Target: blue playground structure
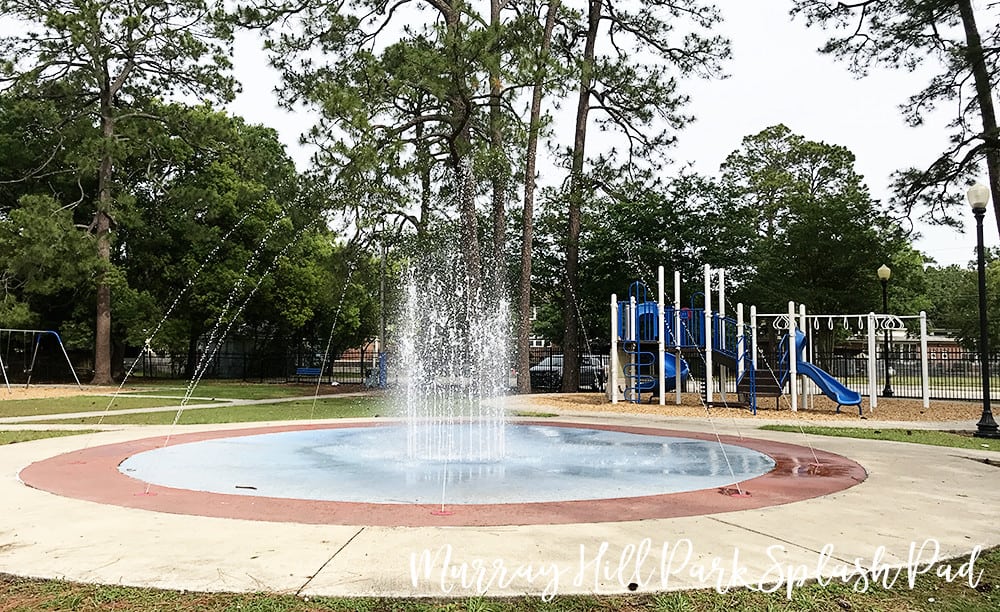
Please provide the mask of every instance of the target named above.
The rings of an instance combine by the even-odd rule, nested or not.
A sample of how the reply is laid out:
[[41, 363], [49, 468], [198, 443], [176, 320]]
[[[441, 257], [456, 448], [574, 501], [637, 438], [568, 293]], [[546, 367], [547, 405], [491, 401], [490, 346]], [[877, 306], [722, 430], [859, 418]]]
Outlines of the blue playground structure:
[[[806, 360], [806, 335], [792, 326], [795, 339], [794, 359], [788, 352], [788, 333], [779, 342], [780, 359], [777, 368], [758, 367], [752, 353], [754, 329], [742, 323], [742, 306], [738, 318], [734, 319], [711, 309], [706, 279], [706, 308], [679, 308], [679, 277], [675, 282], [674, 305], [663, 304], [662, 268], [658, 301], [648, 299], [646, 285], [637, 281], [630, 286], [628, 300], [619, 301], [612, 295], [612, 356], [608, 390], [612, 402], [617, 402], [619, 391], [626, 402], [652, 401], [658, 394], [661, 405], [665, 402], [666, 391], [675, 391], [679, 404], [681, 388], [690, 375], [687, 358], [704, 360], [706, 366], [705, 399], [709, 405], [741, 406], [750, 408], [755, 415], [759, 397], [781, 397], [793, 376], [804, 376], [812, 380], [825, 395], [837, 403], [837, 412], [844, 405], [857, 405], [861, 414], [861, 394], [848, 388], [831, 375]], [[712, 370], [717, 367], [722, 373], [733, 372], [736, 376], [737, 401], [712, 402]]]
[[[662, 389], [666, 391], [674, 389], [679, 381], [686, 380], [689, 374], [688, 363], [678, 354], [661, 359], [658, 304], [647, 299], [645, 285], [636, 281], [630, 288], [630, 300], [617, 303], [618, 335], [625, 358], [622, 368], [626, 382], [623, 393], [627, 402], [641, 403], [644, 392], [652, 397]], [[672, 340], [668, 341], [673, 347], [674, 330], [671, 326], [664, 334]]]

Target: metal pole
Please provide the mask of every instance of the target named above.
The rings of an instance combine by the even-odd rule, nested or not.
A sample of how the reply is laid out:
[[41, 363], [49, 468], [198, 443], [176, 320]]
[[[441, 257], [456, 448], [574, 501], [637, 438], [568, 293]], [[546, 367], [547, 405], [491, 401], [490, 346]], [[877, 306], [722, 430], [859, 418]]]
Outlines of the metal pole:
[[886, 316], [883, 320], [884, 330], [884, 344], [883, 348], [885, 365], [885, 386], [882, 393], [883, 397], [893, 397], [894, 394], [891, 385], [891, 363], [889, 337], [888, 305], [887, 292], [888, 279], [881, 279], [882, 290], [883, 312]]
[[977, 425], [976, 437], [993, 438], [1000, 438], [1000, 432], [991, 410], [990, 371], [990, 357], [987, 310], [983, 223], [985, 208], [973, 208], [977, 225], [977, 248], [978, 292], [980, 339], [980, 353], [982, 380], [983, 408], [981, 418]]

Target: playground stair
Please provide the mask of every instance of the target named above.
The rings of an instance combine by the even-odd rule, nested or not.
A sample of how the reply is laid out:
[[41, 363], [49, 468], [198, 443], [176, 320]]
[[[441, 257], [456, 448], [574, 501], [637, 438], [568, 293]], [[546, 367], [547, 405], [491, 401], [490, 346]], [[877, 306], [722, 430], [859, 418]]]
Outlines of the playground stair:
[[770, 397], [779, 398], [783, 393], [783, 382], [777, 378], [775, 371], [756, 369], [746, 372], [737, 384], [737, 393], [740, 398], [746, 398], [747, 401], [754, 397]]

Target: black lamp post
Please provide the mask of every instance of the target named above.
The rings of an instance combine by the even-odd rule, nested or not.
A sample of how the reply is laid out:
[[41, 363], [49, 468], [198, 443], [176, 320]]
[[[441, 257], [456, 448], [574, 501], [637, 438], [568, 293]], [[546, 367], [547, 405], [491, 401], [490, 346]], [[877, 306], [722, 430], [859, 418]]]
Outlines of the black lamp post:
[[1000, 433], [991, 411], [990, 382], [990, 357], [986, 303], [986, 285], [983, 228], [983, 221], [990, 194], [989, 188], [981, 184], [976, 184], [968, 190], [967, 196], [976, 219], [977, 229], [977, 257], [978, 279], [979, 320], [980, 332], [980, 355], [982, 379], [983, 407], [981, 418], [977, 425], [977, 431], [973, 434], [978, 437], [991, 438], [1000, 438]]
[[[889, 341], [889, 328], [888, 321], [884, 320], [884, 345], [883, 349], [885, 364], [885, 386], [882, 392], [883, 397], [893, 397], [894, 394], [891, 385], [891, 363]], [[891, 270], [887, 265], [882, 265], [876, 272], [881, 283], [882, 289], [883, 314], [888, 315], [888, 305], [887, 290], [888, 282], [891, 276]]]

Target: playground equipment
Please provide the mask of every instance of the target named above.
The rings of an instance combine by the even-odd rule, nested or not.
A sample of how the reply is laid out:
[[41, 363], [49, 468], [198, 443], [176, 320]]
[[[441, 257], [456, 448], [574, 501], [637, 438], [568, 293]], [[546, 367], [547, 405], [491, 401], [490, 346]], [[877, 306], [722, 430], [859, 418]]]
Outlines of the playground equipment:
[[[638, 282], [631, 284], [628, 300], [618, 301], [616, 294], [611, 296], [611, 362], [607, 392], [612, 403], [619, 401], [642, 402], [644, 393], [658, 394], [660, 405], [665, 404], [666, 391], [674, 389], [677, 405], [681, 402], [681, 387], [690, 370], [685, 357], [703, 359], [705, 364], [704, 398], [708, 405], [739, 406], [748, 407], [756, 414], [757, 398], [790, 395], [792, 411], [798, 411], [799, 395], [808, 403], [814, 393], [813, 386], [836, 403], [838, 412], [842, 406], [857, 406], [861, 414], [862, 395], [809, 361], [809, 333], [824, 319], [832, 330], [834, 320], [857, 319], [868, 340], [868, 387], [871, 411], [877, 406], [876, 332], [904, 328], [903, 319], [920, 318], [921, 337], [922, 386], [924, 406], [929, 406], [926, 339], [926, 313], [911, 317], [887, 315], [807, 315], [805, 306], [789, 302], [788, 313], [758, 314], [755, 307], [751, 307], [749, 326], [745, 321], [743, 304], [737, 304], [735, 319], [725, 315], [725, 272], [705, 266], [704, 308], [682, 308], [680, 304], [680, 273], [674, 274], [674, 300], [671, 306], [664, 305], [664, 272], [661, 266], [658, 272], [658, 301], [649, 301], [645, 284]], [[777, 365], [759, 363], [758, 324], [769, 316], [775, 329], [782, 331]], [[737, 401], [727, 400], [726, 395], [728, 372], [735, 372]], [[717, 278], [718, 312], [712, 309], [712, 276]], [[716, 367], [719, 373], [721, 402], [714, 401]], [[794, 350], [790, 350], [789, 338], [794, 338]]]
[[[0, 338], [4, 332], [8, 334], [6, 343], [7, 349], [8, 363], [4, 362], [2, 355], [0, 355], [0, 369], [3, 373], [4, 382], [9, 393], [11, 388], [7, 370], [9, 364], [10, 350], [14, 334], [21, 334], [25, 340], [25, 357], [28, 352], [27, 338], [31, 334], [31, 358], [30, 363], [26, 363], [24, 370], [27, 376], [25, 388], [30, 386], [32, 375], [38, 356], [42, 338], [47, 335], [54, 336], [78, 387], [82, 387], [58, 332], [51, 330], [16, 329], [0, 328]], [[0, 340], [0, 345], [4, 344]]]
[[659, 393], [661, 405], [665, 402], [665, 392], [673, 388], [679, 393], [684, 379], [688, 377], [688, 366], [678, 351], [668, 359], [665, 350], [668, 341], [676, 349], [682, 344], [675, 338], [681, 326], [666, 325], [664, 315], [662, 281], [659, 290], [659, 302], [650, 302], [647, 298], [645, 285], [637, 281], [630, 286], [629, 301], [618, 302], [616, 296], [612, 296], [612, 320], [617, 322], [612, 332], [612, 379], [614, 383], [609, 388], [613, 402], [617, 402], [617, 387], [618, 373], [625, 380], [624, 397], [627, 401], [640, 403], [644, 392]]

